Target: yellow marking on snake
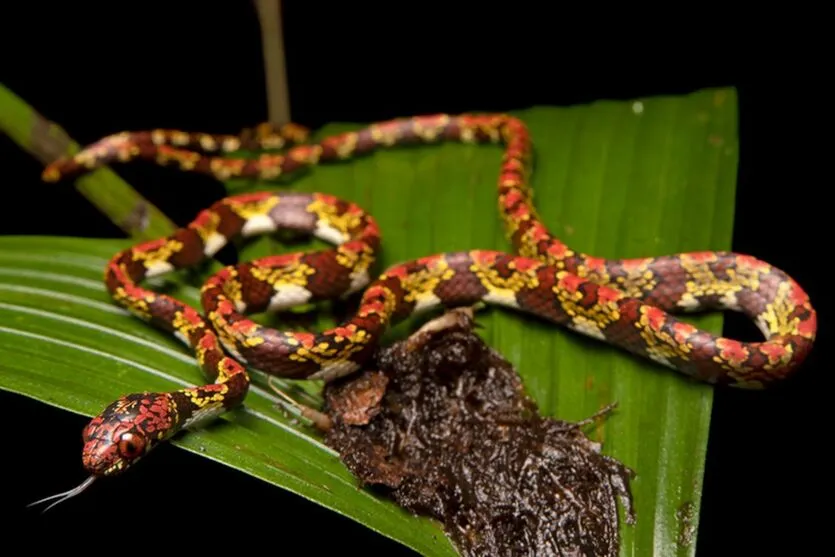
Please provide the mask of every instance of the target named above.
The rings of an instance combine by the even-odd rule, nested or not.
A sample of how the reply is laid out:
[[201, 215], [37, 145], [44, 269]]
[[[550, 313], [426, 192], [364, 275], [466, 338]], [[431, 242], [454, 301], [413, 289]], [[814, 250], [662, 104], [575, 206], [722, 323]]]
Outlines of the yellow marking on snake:
[[233, 176], [240, 176], [245, 165], [245, 160], [213, 159], [210, 163], [211, 172], [221, 179], [227, 179]]
[[516, 296], [518, 292], [527, 289], [535, 289], [539, 287], [540, 283], [534, 271], [523, 272], [517, 271], [515, 265], [512, 261], [508, 266], [513, 272], [507, 277], [502, 277], [496, 269], [492, 268], [490, 264], [473, 263], [469, 269], [477, 276], [481, 283], [488, 291], [484, 300], [517, 306]]
[[173, 265], [168, 261], [183, 248], [183, 243], [177, 240], [169, 239], [159, 247], [155, 249], [146, 251], [133, 251], [133, 260], [142, 262], [146, 269], [146, 275], [149, 277], [164, 273], [173, 270]]
[[124, 288], [120, 286], [115, 291], [113, 295], [114, 300], [135, 315], [144, 320], [150, 319], [149, 303], [155, 298], [151, 295], [148, 299], [135, 298], [127, 294]]
[[280, 202], [276, 196], [271, 196], [263, 199], [243, 202], [237, 200], [227, 203], [228, 207], [245, 221], [257, 216], [266, 215]]
[[351, 230], [355, 230], [362, 225], [362, 220], [359, 214], [348, 211], [346, 211], [341, 214], [338, 208], [322, 199], [315, 199], [306, 207], [307, 211], [316, 215], [320, 221], [324, 221], [331, 227], [339, 231], [345, 236], [349, 235]]
[[255, 266], [251, 267], [250, 274], [258, 280], [265, 282], [274, 287], [278, 284], [290, 284], [302, 287], [306, 287], [309, 282], [308, 277], [316, 274], [316, 269], [311, 266], [297, 261], [295, 261], [285, 266], [270, 268]]
[[220, 222], [220, 217], [215, 211], [206, 211], [207, 217], [206, 219], [201, 220], [199, 225], [193, 225], [192, 229], [196, 232], [203, 242], [204, 246], [209, 244], [211, 238], [217, 233]]
[[583, 293], [580, 291], [571, 292], [566, 289], [558, 287], [560, 282], [569, 274], [564, 271], [557, 272], [557, 284], [552, 289], [563, 309], [569, 316], [583, 323], [587, 320], [594, 322], [600, 329], [604, 328], [620, 319], [621, 315], [617, 304], [614, 300], [605, 301], [599, 298], [595, 304], [590, 307], [585, 307], [579, 304], [583, 297]]

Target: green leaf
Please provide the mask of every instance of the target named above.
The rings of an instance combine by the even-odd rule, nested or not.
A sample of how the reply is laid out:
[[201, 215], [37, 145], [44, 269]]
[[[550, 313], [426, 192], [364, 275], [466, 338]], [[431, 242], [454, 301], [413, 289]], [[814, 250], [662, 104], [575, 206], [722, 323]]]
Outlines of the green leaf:
[[[74, 181], [76, 189], [114, 223], [130, 236], [139, 240], [150, 239], [167, 234], [176, 228], [173, 222], [157, 208], [111, 170], [107, 168], [100, 168]], [[0, 131], [6, 134], [17, 144], [46, 165], [65, 155], [73, 155], [80, 150], [79, 144], [72, 140], [61, 127], [45, 118], [7, 88], [0, 84]]]
[[[603, 257], [638, 257], [730, 247], [737, 162], [736, 92], [710, 89], [684, 96], [651, 98], [625, 102], [608, 101], [567, 108], [540, 107], [514, 112], [528, 123], [537, 149], [533, 182], [538, 210], [552, 231], [577, 250]], [[594, 435], [605, 451], [637, 471], [634, 492], [638, 524], [622, 527], [622, 555], [693, 556], [713, 389], [594, 340], [496, 308], [480, 313], [484, 338], [516, 366], [544, 414], [570, 420], [583, 419], [616, 400], [620, 407]], [[171, 389], [203, 379], [192, 358], [177, 342], [124, 314], [110, 303], [100, 281], [105, 260], [126, 243], [119, 241], [7, 237], [0, 240], [0, 386], [90, 416], [118, 395], [143, 389]], [[510, 249], [498, 218], [495, 191], [501, 148], [448, 144], [440, 146], [392, 149], [347, 163], [319, 167], [288, 185], [246, 184], [246, 189], [281, 188], [332, 193], [359, 203], [378, 219], [383, 235], [383, 255], [377, 270], [399, 261], [443, 251], [476, 248]], [[313, 431], [291, 423], [259, 374], [244, 409], [227, 416], [220, 425], [184, 437], [175, 444], [306, 496], [426, 555], [453, 554], [453, 550], [432, 521], [411, 517], [393, 505], [356, 489], [354, 480]], [[309, 244], [288, 246], [264, 239], [247, 246], [242, 252], [248, 258], [270, 251], [309, 249]], [[721, 331], [722, 315], [684, 318], [715, 333]], [[196, 304], [195, 287], [180, 287], [173, 294]], [[320, 136], [360, 126], [334, 123], [319, 132]], [[391, 338], [409, 333], [410, 322], [397, 326]], [[241, 182], [228, 183], [229, 189], [242, 189]], [[303, 381], [308, 393], [316, 385]]]

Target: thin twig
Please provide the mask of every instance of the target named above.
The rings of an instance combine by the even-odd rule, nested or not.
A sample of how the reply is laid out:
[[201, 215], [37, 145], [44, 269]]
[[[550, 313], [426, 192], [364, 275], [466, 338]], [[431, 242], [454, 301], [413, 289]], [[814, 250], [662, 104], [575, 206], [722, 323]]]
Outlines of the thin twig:
[[280, 0], [255, 0], [259, 18], [262, 36], [262, 48], [264, 61], [268, 115], [269, 121], [273, 124], [281, 125], [290, 122], [290, 108], [283, 36], [283, 32]]

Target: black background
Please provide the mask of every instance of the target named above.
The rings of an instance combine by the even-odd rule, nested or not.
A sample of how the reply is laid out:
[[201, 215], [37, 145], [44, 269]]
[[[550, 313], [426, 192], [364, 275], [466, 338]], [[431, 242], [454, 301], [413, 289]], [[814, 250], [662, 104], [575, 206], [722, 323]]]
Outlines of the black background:
[[[832, 256], [822, 219], [832, 206], [820, 192], [831, 184], [823, 111], [827, 91], [812, 84], [819, 72], [816, 45], [804, 45], [782, 33], [773, 33], [764, 50], [749, 41], [750, 27], [718, 27], [718, 13], [684, 31], [679, 17], [653, 26], [647, 11], [642, 17], [649, 29], [600, 27], [586, 17], [552, 13], [547, 5], [515, 3], [477, 8], [486, 17], [450, 12], [446, 5], [416, 13], [404, 6], [384, 12], [347, 3], [329, 4], [305, 2], [284, 7], [285, 40], [293, 120], [314, 128], [330, 121], [369, 121], [419, 113], [514, 109], [536, 104], [564, 105], [601, 99], [690, 92], [703, 87], [734, 86], [739, 93], [741, 156], [733, 247], [782, 267], [806, 287], [820, 312], [827, 301], [826, 259]], [[83, 145], [115, 131], [160, 127], [231, 133], [266, 119], [260, 35], [256, 14], [249, 2], [191, 2], [9, 4], [3, 17], [2, 82]], [[408, 554], [400, 546], [300, 498], [216, 464], [167, 446], [108, 489], [98, 488], [43, 515], [22, 509], [27, 502], [68, 488], [81, 480], [79, 432], [88, 419], [1, 392], [3, 478], [4, 544], [25, 525], [27, 544], [57, 542], [67, 547], [138, 551], [180, 547], [198, 552], [217, 548], [224, 540], [245, 551], [264, 552], [250, 544], [257, 539], [276, 553], [313, 531], [316, 554], [351, 549], [367, 553]], [[801, 374], [784, 386], [768, 393], [716, 392], [698, 542], [698, 556], [804, 554], [828, 538], [822, 530], [831, 492], [826, 447], [824, 354], [831, 339], [824, 313], [817, 347]], [[114, 237], [122, 234], [71, 188], [53, 188], [40, 183], [41, 164], [2, 136], [3, 233]], [[223, 194], [219, 184], [208, 178], [137, 164], [116, 170], [180, 224]], [[724, 334], [732, 336], [742, 328], [729, 318]], [[12, 205], [10, 195], [21, 196], [24, 205]], [[155, 535], [171, 540], [157, 548]]]

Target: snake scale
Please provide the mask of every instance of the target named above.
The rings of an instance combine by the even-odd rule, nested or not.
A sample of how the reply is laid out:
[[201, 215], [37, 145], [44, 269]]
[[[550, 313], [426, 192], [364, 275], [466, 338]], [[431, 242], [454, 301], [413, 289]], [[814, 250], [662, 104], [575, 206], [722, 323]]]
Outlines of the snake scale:
[[[75, 154], [48, 165], [42, 179], [53, 182], [109, 164], [141, 159], [219, 178], [275, 179], [300, 169], [406, 144], [430, 144], [446, 141], [501, 144], [505, 147], [498, 178], [498, 208], [515, 255], [486, 249], [436, 254], [392, 266], [372, 280], [371, 270], [382, 241], [375, 219], [356, 204], [323, 193], [265, 192], [229, 196], [202, 211], [191, 223], [167, 237], [142, 243], [116, 254], [106, 267], [105, 282], [112, 299], [136, 316], [175, 335], [192, 349], [209, 383], [170, 392], [126, 394], [108, 406], [84, 428], [83, 464], [92, 478], [120, 473], [179, 431], [202, 425], [241, 403], [249, 388], [247, 364], [277, 377], [334, 379], [354, 372], [370, 359], [385, 329], [403, 318], [441, 306], [452, 307], [483, 302], [520, 310], [623, 349], [707, 383], [757, 389], [788, 377], [806, 359], [816, 336], [816, 314], [806, 293], [788, 274], [747, 254], [707, 251], [632, 259], [608, 260], [576, 252], [551, 234], [537, 216], [529, 183], [533, 146], [525, 122], [505, 114], [438, 114], [394, 119], [308, 143], [308, 130], [292, 124], [281, 127], [261, 126], [241, 135], [218, 135], [167, 130], [119, 133], [104, 138]], [[138, 286], [145, 279], [192, 266], [212, 256], [234, 238], [271, 233], [281, 230], [301, 231], [334, 245], [323, 251], [271, 256], [222, 268], [200, 290], [203, 313], [173, 298]], [[269, 329], [245, 317], [246, 313], [287, 309], [300, 304], [361, 294], [357, 311], [339, 326], [316, 334]], [[766, 338], [760, 342], [742, 342], [714, 335], [675, 318], [673, 313], [734, 309], [751, 318]], [[241, 149], [279, 150], [248, 159], [228, 156]]]

